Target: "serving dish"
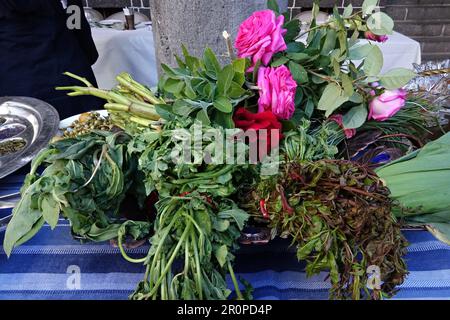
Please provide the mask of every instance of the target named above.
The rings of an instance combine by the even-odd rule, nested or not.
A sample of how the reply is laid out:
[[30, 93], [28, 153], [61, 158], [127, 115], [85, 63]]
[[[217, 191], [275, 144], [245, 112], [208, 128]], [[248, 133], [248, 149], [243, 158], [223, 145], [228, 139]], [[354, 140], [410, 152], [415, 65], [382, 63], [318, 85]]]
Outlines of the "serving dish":
[[22, 146], [7, 153], [0, 154], [0, 179], [5, 177], [26, 165], [46, 146], [53, 136], [57, 133], [59, 125], [59, 117], [58, 113], [52, 106], [45, 102], [34, 98], [24, 97], [2, 97], [0, 100], [0, 150], [12, 142], [17, 143]]

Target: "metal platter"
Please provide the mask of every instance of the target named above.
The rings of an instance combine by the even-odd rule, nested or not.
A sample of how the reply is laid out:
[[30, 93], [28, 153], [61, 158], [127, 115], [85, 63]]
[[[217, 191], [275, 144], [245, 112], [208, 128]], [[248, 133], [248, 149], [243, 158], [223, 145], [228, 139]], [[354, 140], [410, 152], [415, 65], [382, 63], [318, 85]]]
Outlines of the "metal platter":
[[53, 136], [57, 133], [59, 125], [59, 116], [57, 111], [50, 105], [40, 100], [27, 97], [4, 97], [0, 99], [0, 179], [14, 172], [27, 164], [46, 146]]

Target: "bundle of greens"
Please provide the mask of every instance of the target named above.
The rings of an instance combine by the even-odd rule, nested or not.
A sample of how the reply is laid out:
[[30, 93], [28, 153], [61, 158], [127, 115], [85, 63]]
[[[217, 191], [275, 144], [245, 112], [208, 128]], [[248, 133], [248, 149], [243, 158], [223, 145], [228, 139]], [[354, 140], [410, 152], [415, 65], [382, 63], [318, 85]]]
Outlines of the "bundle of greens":
[[[4, 241], [5, 252], [10, 255], [13, 248], [27, 241], [37, 233], [46, 221], [54, 229], [57, 224], [61, 213], [64, 217], [70, 220], [73, 233], [83, 239], [95, 241], [103, 241], [115, 238], [121, 225], [120, 216], [118, 211], [121, 203], [132, 186], [134, 194], [140, 194], [138, 184], [133, 184], [137, 173], [137, 158], [127, 153], [126, 145], [131, 140], [130, 136], [122, 132], [114, 133], [96, 131], [85, 136], [57, 141], [41, 152], [33, 162], [31, 172], [27, 175], [26, 180], [21, 190], [22, 198], [13, 211], [13, 216], [11, 221], [8, 225]], [[133, 231], [137, 238], [145, 237], [148, 233], [150, 226], [146, 221], [134, 224]], [[41, 175], [37, 173], [37, 168], [42, 165], [47, 166]]]
[[[225, 138], [224, 128], [218, 127], [199, 126], [200, 122], [187, 118], [167, 122], [163, 131], [146, 130], [129, 142], [129, 153], [139, 157], [139, 170], [143, 174], [147, 194], [156, 191], [160, 199], [157, 205], [157, 218], [154, 229], [154, 236], [149, 240], [152, 245], [147, 257], [139, 260], [131, 259], [122, 251], [127, 261], [146, 264], [146, 275], [131, 299], [226, 299], [230, 293], [226, 285], [225, 276], [229, 272], [233, 280], [237, 297], [243, 299], [232, 266], [233, 257], [232, 252], [237, 249], [237, 241], [248, 217], [247, 213], [238, 208], [231, 198], [241, 180], [245, 178], [245, 171], [248, 165], [227, 164], [219, 159], [213, 159], [224, 155], [225, 146], [223, 140], [210, 140], [202, 138], [206, 132], [217, 129], [220, 137]], [[200, 141], [190, 141], [189, 137], [200, 135]], [[190, 146], [194, 146], [191, 154], [183, 154]], [[184, 266], [175, 266], [178, 260], [184, 261]], [[209, 159], [213, 163], [207, 163], [205, 159]]]
[[142, 126], [147, 127], [151, 125], [160, 126], [158, 121], [161, 117], [158, 111], [160, 111], [159, 105], [163, 105], [165, 102], [162, 98], [157, 98], [153, 92], [145, 86], [135, 81], [129, 74], [125, 73], [119, 74], [116, 78], [117, 82], [119, 83], [117, 87], [111, 90], [104, 90], [96, 88], [86, 79], [68, 72], [65, 75], [81, 82], [86, 86], [79, 86], [57, 87], [56, 90], [71, 91], [67, 94], [70, 96], [77, 96], [88, 95], [97, 97], [106, 100], [104, 108], [109, 111], [111, 117], [115, 125], [123, 129], [127, 126], [128, 132], [132, 133], [136, 132], [137, 127]]
[[155, 233], [150, 240], [151, 248], [147, 256], [140, 260], [133, 260], [125, 256], [130, 262], [142, 263], [146, 264], [146, 272], [143, 280], [130, 299], [141, 300], [146, 299], [175, 300], [179, 299], [186, 300], [224, 300], [228, 298], [231, 292], [227, 287], [225, 276], [229, 272], [233, 281], [238, 300], [244, 298], [239, 289], [238, 283], [232, 267], [232, 263], [234, 259], [232, 252], [238, 248], [237, 241], [247, 219], [248, 215], [234, 204], [231, 200], [223, 199], [214, 200], [207, 195], [196, 191], [185, 196], [162, 198], [157, 205], [158, 211], [158, 218], [155, 224]]
[[[360, 299], [361, 297], [377, 299], [394, 294], [394, 288], [403, 282], [407, 273], [405, 264], [402, 257], [406, 252], [407, 243], [400, 231], [400, 227], [391, 215], [391, 203], [388, 190], [374, 173], [364, 167], [347, 161], [331, 160], [322, 160], [315, 162], [292, 162], [285, 165], [280, 175], [270, 179], [262, 180], [242, 203], [252, 203], [247, 209], [253, 212], [264, 212], [270, 216], [270, 225], [273, 229], [273, 233], [292, 238], [292, 245], [297, 246], [297, 259], [306, 261], [306, 271], [309, 276], [324, 271], [328, 271], [332, 286], [331, 297], [341, 299], [345, 298]], [[379, 288], [373, 287], [373, 291], [368, 291], [369, 267], [379, 268], [383, 285]]]
[[440, 240], [450, 244], [450, 142], [450, 134], [448, 133], [436, 141], [428, 144], [423, 148], [405, 156], [377, 170], [377, 174], [381, 177], [391, 191], [391, 197], [398, 202], [398, 206], [393, 210], [396, 216], [403, 219], [409, 224], [417, 226], [421, 226], [426, 225], [429, 230]]

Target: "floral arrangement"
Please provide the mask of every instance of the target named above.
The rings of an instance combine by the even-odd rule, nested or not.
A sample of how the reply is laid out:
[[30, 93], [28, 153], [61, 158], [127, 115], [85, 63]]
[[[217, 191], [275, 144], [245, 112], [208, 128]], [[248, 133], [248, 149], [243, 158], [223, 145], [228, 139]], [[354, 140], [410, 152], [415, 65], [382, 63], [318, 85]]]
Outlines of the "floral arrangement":
[[[310, 275], [327, 270], [332, 286], [330, 297], [340, 299], [381, 298], [392, 295], [408, 273], [403, 258], [407, 244], [400, 231], [400, 224], [392, 213], [398, 205], [391, 199], [389, 190], [372, 169], [376, 166], [387, 163], [423, 145], [417, 138], [422, 136], [431, 117], [422, 105], [401, 88], [415, 76], [412, 71], [398, 68], [382, 74], [383, 56], [376, 42], [386, 42], [393, 28], [392, 18], [376, 10], [377, 0], [365, 0], [361, 10], [354, 11], [350, 4], [341, 15], [336, 8], [326, 24], [317, 25], [315, 19], [320, 7], [314, 3], [312, 22], [308, 30], [301, 31], [298, 19], [289, 21], [279, 10], [276, 1], [270, 0], [267, 10], [256, 12], [241, 24], [235, 43], [237, 54], [230, 52], [231, 63], [223, 66], [208, 47], [201, 58], [192, 56], [184, 45], [176, 67], [162, 65], [163, 74], [155, 92], [124, 74], [118, 75], [118, 87], [110, 91], [94, 88], [89, 82], [72, 74], [67, 75], [81, 81], [85, 86], [56, 88], [69, 91], [69, 95], [93, 95], [106, 100], [105, 107], [118, 130], [113, 132], [98, 131], [53, 142], [37, 157], [22, 189], [22, 200], [15, 209], [4, 240], [6, 254], [33, 236], [45, 222], [54, 227], [60, 214], [71, 221], [73, 233], [84, 240], [103, 241], [117, 238], [122, 255], [130, 262], [145, 264], [146, 272], [131, 299], [228, 299], [231, 293], [225, 282], [227, 274], [232, 278], [236, 299], [251, 298], [250, 284], [241, 279], [247, 290], [241, 290], [233, 268], [241, 231], [249, 224], [261, 224], [272, 230], [272, 235], [290, 237], [300, 259], [307, 262], [306, 271]], [[152, 247], [146, 257], [138, 258], [127, 256], [126, 241], [148, 239]], [[143, 214], [132, 219], [123, 217], [120, 207], [131, 197]], [[382, 284], [368, 286], [372, 278], [367, 270], [374, 266], [380, 269]], [[37, 174], [37, 166], [47, 167], [42, 174]]]

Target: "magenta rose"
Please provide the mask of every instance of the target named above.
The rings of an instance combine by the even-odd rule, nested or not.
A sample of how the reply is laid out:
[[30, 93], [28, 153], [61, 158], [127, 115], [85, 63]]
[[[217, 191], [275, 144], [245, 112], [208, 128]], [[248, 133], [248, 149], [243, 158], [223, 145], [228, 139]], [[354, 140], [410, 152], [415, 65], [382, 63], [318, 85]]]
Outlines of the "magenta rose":
[[394, 115], [405, 105], [406, 101], [406, 91], [402, 89], [398, 89], [394, 90], [385, 90], [383, 94], [373, 99], [370, 104], [370, 109], [368, 119], [373, 119], [377, 121], [384, 121], [388, 119]]
[[260, 90], [260, 97], [258, 102], [259, 108], [259, 112], [271, 111], [276, 115], [278, 119], [287, 120], [293, 116], [295, 109], [295, 97], [297, 86], [296, 80], [295, 82], [290, 71], [285, 65], [276, 68], [268, 67], [260, 67], [258, 74], [258, 86]]
[[370, 31], [366, 31], [365, 34], [365, 38], [368, 40], [370, 40], [383, 43], [387, 41], [388, 40], [388, 36], [386, 35], [377, 35]]
[[265, 10], [261, 11], [258, 11], [253, 14], [240, 25], [235, 45], [239, 58], [251, 58], [252, 64], [248, 71], [252, 72], [257, 62], [261, 59], [262, 65], [267, 65], [275, 53], [286, 50], [287, 47], [283, 37], [286, 34], [287, 30], [282, 28], [284, 21], [284, 16], [281, 15], [277, 18], [272, 10]]

